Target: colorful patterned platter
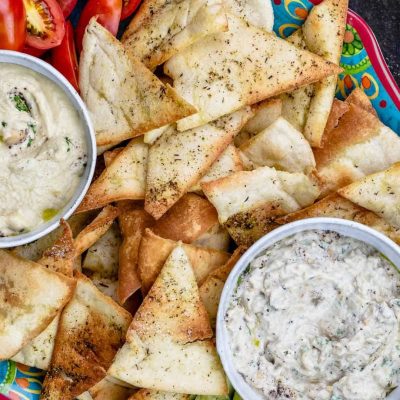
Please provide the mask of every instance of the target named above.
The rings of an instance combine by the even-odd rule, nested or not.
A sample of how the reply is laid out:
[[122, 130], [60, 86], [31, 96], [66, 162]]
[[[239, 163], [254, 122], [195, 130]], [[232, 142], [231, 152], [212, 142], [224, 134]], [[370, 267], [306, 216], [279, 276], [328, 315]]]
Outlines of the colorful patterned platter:
[[[373, 32], [363, 19], [354, 12], [350, 10], [348, 14], [346, 30], [341, 61], [344, 71], [339, 77], [337, 89], [337, 97], [343, 99], [356, 87], [362, 88], [371, 100], [382, 121], [400, 135], [400, 91], [387, 66]], [[44, 372], [18, 364], [12, 361], [2, 361], [0, 365], [0, 400], [6, 399], [17, 400], [39, 400]], [[301, 26], [313, 4], [317, 4], [321, 0], [272, 0], [275, 14], [275, 22], [274, 29], [277, 34], [284, 38]], [[77, 14], [71, 18], [76, 21]], [[78, 12], [80, 8], [78, 4]]]

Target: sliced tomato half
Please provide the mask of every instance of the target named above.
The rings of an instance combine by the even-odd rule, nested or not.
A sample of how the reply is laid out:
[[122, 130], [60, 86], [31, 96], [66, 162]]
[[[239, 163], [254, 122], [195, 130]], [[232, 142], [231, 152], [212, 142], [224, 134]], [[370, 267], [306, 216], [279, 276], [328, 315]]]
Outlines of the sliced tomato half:
[[134, 13], [139, 6], [141, 2], [141, 0], [123, 0], [123, 3], [121, 16], [121, 20], [123, 20], [127, 18]]
[[23, 0], [25, 6], [27, 18], [27, 30], [28, 34], [26, 42], [28, 46], [38, 49], [49, 49], [60, 45], [65, 33], [65, 28], [64, 26], [65, 20], [60, 6], [56, 0]]
[[26, 33], [26, 19], [24, 6], [22, 0], [0, 0], [0, 48], [10, 50], [20, 50], [24, 45]]

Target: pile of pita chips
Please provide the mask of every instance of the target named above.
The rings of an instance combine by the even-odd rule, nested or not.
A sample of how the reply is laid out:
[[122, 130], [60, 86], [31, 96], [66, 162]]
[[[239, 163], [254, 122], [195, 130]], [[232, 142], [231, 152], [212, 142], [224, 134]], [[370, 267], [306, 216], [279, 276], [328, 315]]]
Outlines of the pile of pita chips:
[[181, 246], [177, 246], [170, 255], [150, 291], [135, 316], [127, 334], [127, 341], [117, 355], [109, 371], [110, 375], [136, 386], [161, 391], [190, 394], [223, 395], [228, 391], [226, 380], [213, 343], [210, 339], [213, 335], [207, 313], [200, 299], [197, 283], [187, 255]]
[[91, 114], [96, 134], [96, 141], [99, 146], [118, 143], [124, 140], [140, 135], [149, 130], [166, 125], [195, 112], [195, 108], [186, 102], [169, 86], [165, 85], [110, 33], [92, 18], [86, 30], [83, 41], [83, 49], [80, 62], [80, 75], [79, 83], [81, 94]]

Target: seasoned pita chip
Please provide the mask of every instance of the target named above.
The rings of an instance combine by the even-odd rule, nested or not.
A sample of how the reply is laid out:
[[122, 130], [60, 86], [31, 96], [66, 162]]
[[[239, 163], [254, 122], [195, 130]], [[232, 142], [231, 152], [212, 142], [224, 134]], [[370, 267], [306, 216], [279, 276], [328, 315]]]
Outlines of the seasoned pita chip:
[[135, 386], [170, 392], [193, 394], [218, 395], [227, 394], [226, 380], [213, 343], [210, 339], [213, 335], [206, 310], [200, 299], [197, 283], [188, 257], [182, 246], [176, 246], [166, 261], [158, 277], [134, 318], [127, 334], [127, 342], [119, 352], [109, 370], [109, 374]]
[[170, 86], [166, 86], [108, 31], [92, 19], [86, 29], [83, 41], [83, 49], [81, 55], [79, 73], [80, 79], [79, 84], [81, 94], [90, 112], [96, 133], [96, 141], [99, 146], [115, 144], [127, 139], [140, 135], [149, 130], [166, 125], [186, 116], [193, 114], [196, 110], [179, 96]]
[[74, 242], [75, 246], [76, 256], [80, 255], [90, 247], [98, 240], [104, 235], [111, 226], [113, 222], [118, 215], [118, 210], [115, 206], [108, 205], [102, 209], [102, 210], [94, 220], [77, 235]]
[[184, 196], [156, 222], [152, 227], [153, 234], [176, 241], [181, 241], [185, 243], [190, 243], [194, 241], [218, 223], [218, 218], [216, 210], [209, 201], [195, 194], [189, 193]]
[[327, 122], [322, 140], [322, 146], [323, 148], [327, 137], [329, 137], [328, 135], [332, 130], [338, 126], [340, 120], [345, 113], [349, 111], [350, 108], [347, 102], [341, 101], [337, 99], [334, 99], [330, 113]]
[[245, 143], [240, 147], [243, 157], [244, 166], [248, 169], [253, 169], [265, 166], [273, 167], [277, 169], [289, 172], [299, 172], [308, 175], [315, 169], [316, 164], [312, 150], [308, 142], [301, 133], [294, 128], [291, 124], [280, 116], [275, 122]]
[[[82, 202], [77, 209], [78, 213], [94, 209], [100, 208], [112, 202], [129, 199], [134, 200], [144, 199], [145, 191], [147, 162], [148, 156], [148, 145], [143, 142], [142, 138], [135, 138], [126, 147], [117, 154], [113, 153], [115, 157], [102, 173], [99, 178], [92, 183]], [[110, 161], [110, 154], [108, 154], [108, 161]]]
[[117, 384], [110, 380], [111, 379], [107, 376], [99, 382], [93, 387], [88, 390], [88, 391], [77, 397], [77, 400], [127, 400], [130, 395], [135, 392], [135, 389], [124, 386]]
[[120, 211], [119, 221], [123, 239], [119, 254], [119, 272], [118, 295], [119, 303], [124, 304], [141, 286], [141, 282], [138, 273], [138, 262], [139, 248], [145, 229], [153, 226], [155, 221], [144, 209], [135, 208]]
[[233, 145], [229, 145], [226, 149], [215, 162], [214, 162], [206, 173], [190, 190], [197, 192], [201, 192], [201, 183], [210, 181], [224, 177], [232, 173], [240, 171], [244, 169], [238, 149]]
[[49, 370], [44, 380], [41, 398], [45, 400], [71, 400], [92, 387], [106, 376], [106, 370], [110, 365], [119, 347], [123, 344], [125, 334], [131, 321], [131, 315], [108, 297], [103, 294], [92, 284], [90, 280], [78, 273], [75, 294], [62, 313], [56, 338], [55, 346]]
[[377, 117], [378, 117], [378, 115], [366, 93], [361, 89], [360, 88], [356, 88], [356, 89], [352, 91], [350, 95], [347, 97], [345, 101], [346, 103], [355, 105], [373, 114]]
[[248, 107], [209, 124], [183, 132], [177, 132], [172, 126], [151, 146], [149, 151], [145, 201], [145, 210], [155, 218], [159, 218], [183, 196], [207, 171], [232, 141], [234, 136], [248, 119], [251, 111]]
[[170, 125], [167, 125], [162, 127], [154, 129], [145, 133], [143, 138], [144, 142], [145, 143], [150, 145], [154, 143], [161, 135], [169, 129]]
[[208, 231], [202, 235], [192, 243], [193, 245], [210, 249], [218, 250], [226, 252], [229, 250], [230, 238], [229, 234], [225, 228], [218, 223]]
[[342, 70], [337, 66], [309, 52], [301, 50], [270, 33], [250, 25], [238, 18], [230, 15], [228, 19], [229, 27], [229, 32], [211, 35], [197, 42], [187, 49], [171, 58], [165, 65], [164, 69], [167, 75], [173, 77], [175, 89], [188, 101], [197, 107], [198, 113], [177, 122], [178, 130], [182, 131], [202, 125], [241, 108], [246, 105], [250, 105], [279, 94], [319, 80], [327, 76], [338, 73]]
[[338, 193], [349, 200], [371, 211], [382, 217], [385, 221], [400, 229], [400, 162], [387, 169], [387, 170], [370, 175], [339, 190]]
[[11, 358], [33, 339], [43, 332], [69, 300], [73, 293], [75, 285], [74, 280], [50, 270], [34, 262], [20, 258], [4, 250], [0, 250], [0, 313], [1, 317], [0, 330], [0, 360]]
[[124, 147], [118, 147], [111, 150], [106, 151], [103, 155], [105, 166], [106, 168], [110, 166], [112, 162], [117, 156], [119, 154], [124, 150]]
[[[303, 27], [304, 39], [308, 49], [324, 58], [326, 60], [338, 65], [342, 54], [343, 39], [345, 32], [348, 4], [348, 0], [325, 0], [321, 3], [313, 7], [310, 12]], [[335, 95], [337, 80], [337, 76], [331, 76], [315, 84], [307, 118], [303, 133], [313, 147], [321, 147], [322, 139]]]
[[239, 172], [218, 180], [202, 184], [203, 191], [212, 204], [216, 207], [220, 223], [225, 226], [233, 239], [240, 245], [249, 246], [270, 230], [271, 222], [274, 218], [296, 211], [313, 203], [319, 194], [319, 190], [313, 180], [301, 173], [290, 173], [276, 170], [269, 167], [264, 167], [251, 171]]
[[190, 396], [191, 395], [157, 391], [146, 389], [141, 389], [131, 396], [128, 400], [190, 400]]
[[183, 0], [163, 1], [145, 0], [125, 32], [122, 39], [124, 45], [152, 71], [157, 66], [162, 64], [170, 58], [203, 37], [217, 32], [226, 31], [228, 27], [223, 5], [218, 1], [211, 2], [204, 0]]
[[324, 148], [314, 150], [317, 167], [317, 171], [321, 186], [323, 197], [328, 194], [367, 175], [386, 169], [392, 164], [400, 160], [400, 138], [389, 128], [384, 125], [372, 114], [354, 105], [349, 105], [349, 111], [342, 116], [337, 127], [324, 135]]
[[389, 237], [397, 243], [400, 243], [400, 229], [393, 226], [382, 218], [368, 210], [335, 193], [334, 193], [304, 209], [287, 215], [287, 216], [277, 219], [276, 223], [281, 225], [303, 219], [317, 217], [340, 218], [358, 222], [371, 227], [381, 232]]
[[[146, 229], [140, 245], [138, 270], [142, 285], [142, 293], [147, 294], [160, 272], [165, 262], [173, 249], [177, 246], [177, 242], [167, 239], [162, 238], [154, 234], [150, 229]], [[193, 246], [194, 245], [183, 244], [182, 246], [188, 256], [194, 271], [197, 282], [201, 284], [205, 277], [213, 270], [217, 267], [225, 263], [229, 258], [229, 254], [221, 251]]]

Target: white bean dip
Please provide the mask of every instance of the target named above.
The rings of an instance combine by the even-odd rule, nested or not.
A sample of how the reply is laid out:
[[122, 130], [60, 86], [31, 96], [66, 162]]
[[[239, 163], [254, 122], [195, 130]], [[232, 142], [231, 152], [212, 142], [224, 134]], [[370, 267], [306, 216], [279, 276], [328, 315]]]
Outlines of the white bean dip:
[[398, 271], [385, 257], [372, 247], [360, 241], [331, 232], [314, 230], [300, 233], [278, 242], [252, 261], [240, 279], [225, 316], [235, 368], [243, 375], [244, 379], [266, 399], [359, 400], [383, 400], [390, 391], [400, 383], [400, 278]]

